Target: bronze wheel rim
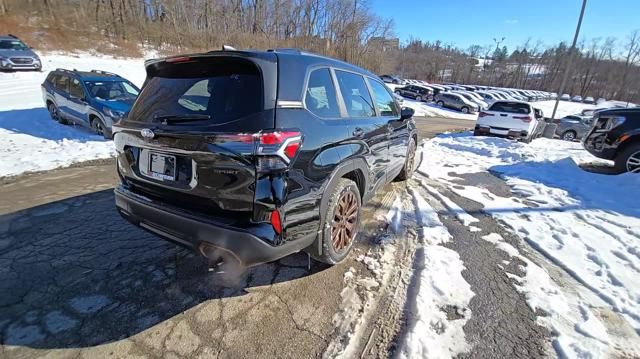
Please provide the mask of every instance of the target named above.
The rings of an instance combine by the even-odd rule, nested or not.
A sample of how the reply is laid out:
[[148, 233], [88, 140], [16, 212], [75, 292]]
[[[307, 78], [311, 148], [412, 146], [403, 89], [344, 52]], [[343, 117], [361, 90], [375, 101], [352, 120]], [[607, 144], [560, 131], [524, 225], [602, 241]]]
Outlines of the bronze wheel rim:
[[358, 207], [359, 207], [356, 195], [351, 191], [345, 191], [340, 197], [335, 208], [333, 218], [331, 229], [331, 233], [332, 245], [336, 251], [341, 251], [350, 246], [357, 232]]

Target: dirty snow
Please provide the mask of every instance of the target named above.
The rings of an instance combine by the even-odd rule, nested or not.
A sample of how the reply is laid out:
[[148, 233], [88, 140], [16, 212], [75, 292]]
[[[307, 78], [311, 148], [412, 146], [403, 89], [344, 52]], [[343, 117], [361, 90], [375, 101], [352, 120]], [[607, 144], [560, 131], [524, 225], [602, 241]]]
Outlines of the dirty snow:
[[[339, 311], [331, 318], [337, 334], [328, 345], [323, 355], [324, 358], [353, 358], [356, 354], [357, 346], [369, 319], [374, 314], [371, 309], [379, 298], [378, 293], [378, 288], [386, 286], [388, 282], [396, 251], [394, 237], [384, 233], [379, 240], [379, 245], [373, 248], [366, 253], [358, 256], [356, 260], [364, 265], [368, 272], [360, 273], [354, 268], [350, 267], [343, 277], [345, 286], [341, 292], [341, 302]], [[391, 230], [399, 228], [402, 218], [403, 203], [400, 197], [396, 195], [389, 210], [383, 219]]]
[[[472, 315], [468, 307], [471, 298], [475, 295], [461, 274], [465, 267], [457, 252], [440, 245], [453, 239], [447, 229], [439, 219], [435, 211], [416, 190], [411, 191], [418, 213], [417, 219], [421, 230], [420, 237], [425, 244], [416, 250], [416, 258], [417, 268], [414, 268], [414, 276], [417, 280], [414, 296], [408, 299], [410, 313], [406, 331], [400, 343], [399, 358], [451, 358], [470, 349], [466, 341], [463, 327]], [[461, 318], [453, 320], [447, 318], [446, 308], [454, 310]]]
[[[640, 343], [637, 333], [640, 329], [640, 287], [637, 280], [640, 270], [640, 206], [636, 200], [640, 195], [640, 177], [629, 174], [612, 176], [585, 172], [577, 164], [593, 162], [607, 162], [595, 158], [582, 149], [579, 143], [545, 139], [539, 139], [527, 144], [497, 138], [473, 137], [469, 133], [443, 136], [424, 143], [426, 155], [418, 171], [447, 185], [455, 193], [484, 205], [484, 211], [504, 223], [506, 227], [571, 277], [579, 287], [578, 291], [567, 294], [565, 288], [556, 285], [557, 291], [565, 291], [564, 296], [574, 295], [568, 303], [584, 303], [574, 307], [572, 313], [575, 326], [562, 324], [566, 316], [556, 313], [545, 319], [549, 327], [555, 328], [556, 351], [563, 355], [573, 356], [583, 350], [596, 356], [602, 352], [600, 346], [593, 344], [588, 333], [599, 333], [600, 329], [591, 313], [605, 307], [621, 320], [603, 324], [611, 340], [626, 343]], [[458, 175], [490, 171], [504, 178], [514, 195], [502, 198], [481, 185], [463, 185]], [[545, 302], [545, 291], [528, 291], [530, 303]], [[553, 282], [549, 281], [541, 287], [553, 289]]]
[[84, 70], [99, 69], [119, 74], [140, 86], [145, 78], [143, 59], [116, 59], [106, 56], [99, 56], [83, 54], [73, 56], [52, 53], [54, 54], [42, 54], [43, 72], [24, 72], [0, 73], [0, 158], [0, 177], [18, 175], [25, 172], [48, 170], [60, 167], [65, 167], [77, 162], [113, 157], [115, 153], [112, 141], [108, 141], [80, 126], [62, 125], [51, 120], [42, 98], [41, 85], [50, 70], [61, 68]]

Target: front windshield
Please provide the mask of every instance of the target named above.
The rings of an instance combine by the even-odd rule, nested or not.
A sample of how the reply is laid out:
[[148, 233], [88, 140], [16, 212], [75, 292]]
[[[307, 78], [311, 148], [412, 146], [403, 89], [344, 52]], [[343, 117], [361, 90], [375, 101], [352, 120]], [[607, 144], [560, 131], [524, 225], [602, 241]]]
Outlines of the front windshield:
[[27, 50], [28, 48], [25, 44], [18, 40], [0, 40], [0, 50]]
[[84, 81], [92, 97], [107, 100], [119, 100], [134, 99], [139, 95], [139, 90], [132, 84], [126, 81]]

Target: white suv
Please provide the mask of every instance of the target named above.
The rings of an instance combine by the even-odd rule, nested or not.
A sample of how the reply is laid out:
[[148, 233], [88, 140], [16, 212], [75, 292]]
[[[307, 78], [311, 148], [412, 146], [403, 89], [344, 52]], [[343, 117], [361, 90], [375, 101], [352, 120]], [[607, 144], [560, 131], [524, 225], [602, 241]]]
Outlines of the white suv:
[[480, 136], [498, 136], [519, 139], [525, 142], [529, 142], [533, 139], [539, 137], [543, 131], [544, 124], [542, 111], [534, 108], [529, 103], [520, 101], [497, 101], [486, 111], [480, 111], [473, 135]]

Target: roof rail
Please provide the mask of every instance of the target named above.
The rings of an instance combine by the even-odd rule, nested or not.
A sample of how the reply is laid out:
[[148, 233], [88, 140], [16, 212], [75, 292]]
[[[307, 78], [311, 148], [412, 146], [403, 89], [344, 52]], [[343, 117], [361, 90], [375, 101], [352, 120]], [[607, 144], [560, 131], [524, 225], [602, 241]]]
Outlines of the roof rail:
[[302, 52], [300, 49], [294, 48], [275, 48], [273, 49], [269, 49], [266, 51], [271, 52], [278, 52], [287, 53], [298, 54], [302, 54]]
[[56, 71], [65, 72], [74, 73], [78, 70], [75, 69], [71, 70], [61, 68], [57, 68]]
[[8, 34], [8, 36], [13, 38], [18, 39], [18, 37], [12, 34]]
[[117, 74], [101, 70], [92, 69], [90, 72], [95, 73], [107, 75], [119, 77]]
[[222, 51], [237, 51], [237, 49], [229, 45], [223, 45], [222, 47]]

